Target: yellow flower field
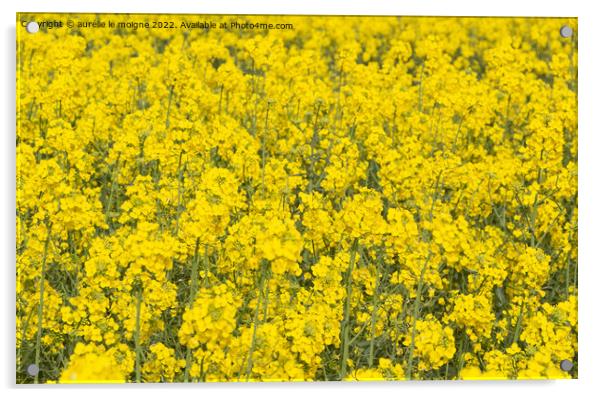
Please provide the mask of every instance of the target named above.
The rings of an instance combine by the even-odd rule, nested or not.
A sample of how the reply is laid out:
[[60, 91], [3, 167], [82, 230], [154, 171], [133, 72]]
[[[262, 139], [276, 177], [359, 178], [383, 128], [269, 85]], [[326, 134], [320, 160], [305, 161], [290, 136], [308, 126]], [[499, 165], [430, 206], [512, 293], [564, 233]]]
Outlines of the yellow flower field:
[[[22, 14], [17, 16], [17, 188], [16, 383], [266, 381], [577, 378], [577, 20], [568, 18], [471, 18], [381, 17]], [[20, 21], [73, 21], [74, 27], [41, 24], [40, 32], [28, 34]], [[559, 35], [563, 25], [574, 29], [571, 38]], [[112, 20], [116, 26], [96, 26]]]

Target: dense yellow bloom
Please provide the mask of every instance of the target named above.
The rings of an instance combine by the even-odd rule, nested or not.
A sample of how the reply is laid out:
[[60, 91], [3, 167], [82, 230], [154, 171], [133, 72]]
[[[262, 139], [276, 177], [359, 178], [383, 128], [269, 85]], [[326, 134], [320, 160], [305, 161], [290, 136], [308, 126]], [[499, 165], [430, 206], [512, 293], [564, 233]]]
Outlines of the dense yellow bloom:
[[76, 345], [73, 353], [70, 357], [69, 363], [62, 373], [59, 382], [64, 383], [122, 383], [126, 381], [134, 365], [133, 353], [129, 350], [127, 346], [122, 344], [108, 350], [101, 345], [91, 344], [85, 345], [80, 343]]
[[449, 317], [449, 320], [455, 322], [457, 325], [466, 329], [466, 333], [471, 340], [476, 341], [480, 338], [486, 340], [489, 336], [493, 325], [495, 321], [495, 317], [492, 311], [491, 298], [483, 295], [476, 296], [470, 295], [459, 295], [452, 300], [453, 304], [453, 310]]
[[186, 310], [183, 316], [183, 324], [179, 331], [178, 335], [182, 344], [194, 349], [200, 346], [213, 350], [218, 347], [226, 347], [232, 337], [232, 332], [235, 328], [236, 324], [237, 299], [231, 291], [232, 287], [224, 284], [207, 289], [202, 289], [199, 293], [191, 308]]
[[414, 341], [410, 335], [405, 338], [404, 345], [409, 346], [413, 343], [415, 348], [416, 355], [421, 359], [418, 368], [422, 370], [438, 369], [452, 359], [456, 351], [453, 330], [449, 327], [445, 327], [436, 319], [432, 315], [428, 315], [424, 320], [420, 320], [416, 322], [416, 335]]
[[151, 382], [169, 382], [175, 380], [175, 375], [178, 374], [185, 365], [185, 360], [175, 358], [174, 350], [167, 347], [162, 343], [160, 342], [149, 347], [151, 355], [145, 363], [142, 369], [142, 372], [146, 381]]

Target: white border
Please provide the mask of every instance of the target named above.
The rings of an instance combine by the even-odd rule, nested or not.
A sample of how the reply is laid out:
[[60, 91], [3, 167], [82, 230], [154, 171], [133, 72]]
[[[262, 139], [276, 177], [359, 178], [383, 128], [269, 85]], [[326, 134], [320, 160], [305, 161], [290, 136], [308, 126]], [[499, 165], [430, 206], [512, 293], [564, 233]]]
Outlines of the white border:
[[322, 14], [397, 15], [446, 15], [469, 16], [576, 16], [579, 11], [586, 7], [579, 1], [560, 1], [556, 0], [546, 1], [545, 4], [516, 0], [509, 0], [497, 2], [482, 2], [466, 0], [438, 0], [406, 1], [384, 0], [284, 0], [280, 1], [260, 0], [224, 0], [197, 2], [182, 0], [155, 2], [140, 0], [121, 1], [117, 0], [72, 2], [64, 0], [46, 1], [24, 0], [19, 2], [18, 11], [61, 12], [121, 12], [186, 13], [279, 14]]
[[[449, 396], [502, 396], [531, 394], [549, 396], [571, 396], [592, 395], [602, 390], [602, 353], [601, 349], [602, 325], [599, 303], [602, 297], [602, 254], [598, 249], [602, 225], [600, 189], [601, 183], [600, 175], [602, 154], [600, 112], [602, 105], [600, 98], [602, 65], [600, 61], [602, 15], [595, 9], [596, 1], [575, 0], [530, 2], [523, 0], [505, 0], [496, 2], [463, 0], [415, 1], [371, 0], [216, 0], [211, 3], [191, 0], [166, 0], [160, 3], [149, 0], [115, 0], [74, 2], [66, 0], [40, 1], [22, 0], [17, 3], [1, 1], [2, 34], [0, 110], [4, 127], [2, 137], [0, 200], [2, 204], [0, 240], [2, 247], [2, 306], [5, 316], [0, 327], [2, 352], [1, 371], [2, 385], [9, 394], [23, 393], [50, 396], [77, 395], [104, 396], [108, 393], [144, 393], [155, 397], [167, 393], [206, 395], [278, 396], [284, 394], [291, 397], [309, 394], [340, 394], [346, 396], [364, 396], [368, 393], [392, 395]], [[269, 14], [325, 14], [499, 16], [579, 16], [579, 216], [579, 322], [579, 380], [564, 381], [440, 382], [363, 383], [265, 384], [149, 385], [57, 387], [23, 387], [14, 385], [14, 350], [15, 182], [15, 15], [17, 11], [28, 12], [103, 12]]]

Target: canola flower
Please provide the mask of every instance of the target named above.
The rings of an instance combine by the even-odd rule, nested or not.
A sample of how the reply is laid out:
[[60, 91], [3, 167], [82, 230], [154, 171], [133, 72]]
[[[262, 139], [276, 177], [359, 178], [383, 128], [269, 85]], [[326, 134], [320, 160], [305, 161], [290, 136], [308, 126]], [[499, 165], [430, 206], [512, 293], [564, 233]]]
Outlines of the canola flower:
[[[17, 26], [17, 193], [16, 375], [18, 383], [179, 382], [452, 379], [517, 379], [574, 378], [578, 376], [577, 315], [577, 20], [554, 18], [289, 17], [210, 17], [215, 23], [238, 23], [242, 28], [195, 27], [188, 15], [111, 15], [117, 26], [100, 25], [104, 16], [86, 14], [68, 15], [77, 24], [72, 29], [43, 25], [37, 34], [26, 34], [19, 21], [36, 17], [21, 14]], [[146, 29], [156, 19], [168, 19], [180, 28]], [[287, 29], [246, 29], [252, 24], [288, 23]], [[576, 33], [568, 39], [558, 34], [564, 24]], [[26, 373], [30, 363], [41, 368], [37, 376]], [[569, 372], [559, 368], [564, 359], [574, 364]], [[45, 14], [44, 20], [60, 20], [66, 16]]]

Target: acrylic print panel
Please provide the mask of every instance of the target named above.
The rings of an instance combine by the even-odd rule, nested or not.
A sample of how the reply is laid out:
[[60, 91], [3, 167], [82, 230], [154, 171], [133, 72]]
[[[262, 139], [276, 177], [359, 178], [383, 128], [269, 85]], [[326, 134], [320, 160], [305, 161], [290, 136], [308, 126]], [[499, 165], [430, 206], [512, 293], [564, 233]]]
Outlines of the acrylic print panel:
[[577, 378], [577, 20], [573, 18], [519, 18], [33, 14], [17, 14], [17, 192], [16, 379], [18, 383], [50, 383], [486, 379]]

